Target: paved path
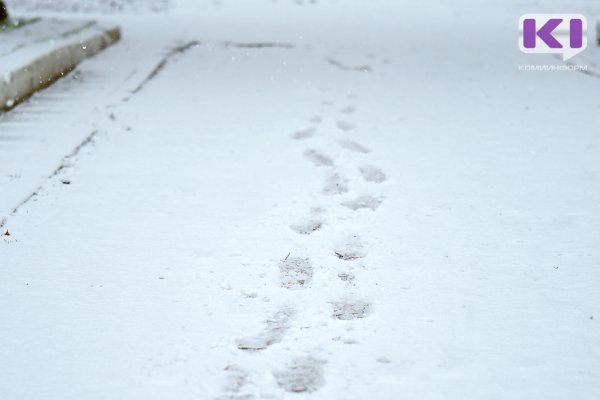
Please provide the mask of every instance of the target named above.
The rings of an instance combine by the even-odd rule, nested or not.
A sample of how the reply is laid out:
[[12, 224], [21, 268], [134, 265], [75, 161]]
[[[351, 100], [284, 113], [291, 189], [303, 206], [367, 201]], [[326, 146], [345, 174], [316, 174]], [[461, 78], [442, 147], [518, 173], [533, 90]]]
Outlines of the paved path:
[[[350, 6], [277, 2], [249, 12], [226, 3], [191, 16], [175, 8], [166, 20], [177, 29], [156, 30], [158, 18], [117, 17], [124, 28], [123, 42], [54, 87], [0, 119], [2, 214], [9, 234], [0, 243], [1, 398], [14, 399], [399, 399], [592, 399], [600, 390], [598, 263], [600, 180], [597, 78], [583, 73], [523, 73], [516, 65], [541, 61], [518, 53], [514, 28], [518, 15], [531, 10], [501, 3], [470, 11], [466, 4], [383, 7], [381, 2]], [[585, 56], [591, 59], [600, 52], [591, 48]], [[578, 101], [564, 101], [570, 92]]]

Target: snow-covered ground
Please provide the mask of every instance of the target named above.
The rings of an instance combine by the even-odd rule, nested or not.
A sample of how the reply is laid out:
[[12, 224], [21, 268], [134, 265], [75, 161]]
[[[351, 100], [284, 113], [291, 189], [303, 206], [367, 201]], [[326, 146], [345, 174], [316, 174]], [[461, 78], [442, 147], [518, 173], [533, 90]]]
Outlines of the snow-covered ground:
[[[600, 395], [600, 49], [593, 46], [572, 61], [590, 66], [587, 72], [519, 72], [521, 64], [561, 64], [557, 57], [520, 54], [517, 45], [517, 20], [524, 12], [582, 12], [592, 21], [600, 19], [600, 6], [591, 1], [431, 1], [427, 2], [357, 1], [221, 1], [123, 2], [124, 9], [65, 0], [64, 4], [88, 4], [68, 11], [83, 11], [122, 26], [123, 41], [83, 64], [67, 78], [0, 118], [0, 213], [3, 235], [0, 246], [0, 399], [244, 399], [597, 399]], [[23, 1], [11, 8], [29, 12], [44, 1]], [[153, 13], [149, 3], [164, 5], [164, 11]]]

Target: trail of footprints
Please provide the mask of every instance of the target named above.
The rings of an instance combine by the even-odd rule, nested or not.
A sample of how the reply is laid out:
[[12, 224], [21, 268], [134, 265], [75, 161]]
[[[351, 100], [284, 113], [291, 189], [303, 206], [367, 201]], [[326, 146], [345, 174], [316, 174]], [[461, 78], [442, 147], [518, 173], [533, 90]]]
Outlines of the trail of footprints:
[[[376, 211], [383, 202], [383, 197], [376, 194], [365, 193], [355, 197], [347, 197], [352, 184], [351, 180], [338, 171], [335, 160], [320, 148], [307, 147], [304, 151], [303, 156], [312, 166], [329, 169], [320, 195], [340, 197], [339, 205], [355, 212], [366, 210]], [[291, 359], [272, 373], [273, 379], [280, 388], [288, 392], [314, 392], [325, 384], [323, 369], [324, 361], [311, 355]], [[257, 335], [240, 337], [236, 343], [238, 350], [252, 352], [265, 351], [272, 345], [282, 341], [296, 313], [294, 306], [285, 306], [264, 322], [264, 330]], [[314, 267], [310, 259], [290, 254], [278, 263], [280, 285], [287, 290], [309, 290], [313, 279]], [[344, 137], [335, 143], [342, 149], [359, 158], [371, 152], [369, 148], [347, 137], [358, 127], [350, 118], [357, 110], [355, 105], [349, 104], [339, 110], [339, 118], [334, 125]], [[371, 304], [363, 299], [350, 297], [339, 299], [332, 299], [328, 305], [331, 317], [336, 320], [344, 321], [368, 317], [373, 312]], [[225, 368], [229, 375], [221, 399], [251, 400], [253, 396], [244, 392], [250, 380], [248, 372], [236, 365], [231, 365]], [[367, 256], [367, 249], [358, 235], [351, 235], [342, 239], [338, 246], [331, 249], [331, 255], [339, 260], [340, 266], [351, 265], [346, 263], [362, 259]], [[290, 224], [290, 229], [299, 235], [310, 235], [322, 229], [325, 225], [322, 217], [325, 212], [322, 208], [313, 208], [305, 221]], [[318, 115], [309, 119], [310, 126], [295, 131], [290, 134], [291, 139], [301, 142], [308, 142], [319, 134], [320, 125], [324, 120], [322, 116]], [[356, 164], [355, 169], [365, 182], [377, 184], [385, 182], [387, 177], [384, 171], [372, 164]], [[357, 286], [356, 276], [342, 267], [337, 276], [348, 288]], [[355, 343], [352, 339], [343, 343]], [[323, 105], [332, 105], [327, 100]]]

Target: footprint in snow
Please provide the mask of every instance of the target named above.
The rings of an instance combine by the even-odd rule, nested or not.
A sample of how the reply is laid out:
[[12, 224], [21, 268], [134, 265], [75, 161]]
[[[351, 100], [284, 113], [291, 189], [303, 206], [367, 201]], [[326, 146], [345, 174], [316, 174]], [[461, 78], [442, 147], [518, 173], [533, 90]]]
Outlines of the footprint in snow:
[[304, 154], [305, 158], [309, 161], [316, 166], [320, 167], [321, 166], [325, 166], [329, 167], [334, 165], [333, 160], [329, 157], [315, 150], [307, 150]]
[[337, 173], [332, 173], [326, 179], [324, 187], [323, 185], [322, 193], [326, 195], [334, 195], [347, 193], [349, 189], [348, 186], [348, 180], [342, 177]]
[[293, 309], [287, 307], [281, 309], [265, 322], [265, 328], [262, 333], [256, 336], [248, 336], [240, 339], [236, 342], [238, 349], [254, 351], [265, 349], [271, 345], [280, 342], [283, 336], [290, 325], [290, 320], [295, 314]]
[[309, 235], [321, 229], [323, 225], [322, 219], [321, 218], [325, 211], [325, 209], [318, 207], [313, 207], [311, 210], [311, 215], [309, 219], [305, 222], [297, 224], [290, 225], [290, 228], [294, 231], [299, 234], [305, 235]]
[[365, 181], [369, 182], [380, 183], [384, 182], [387, 178], [385, 173], [379, 168], [375, 166], [371, 165], [364, 165], [359, 167], [359, 171]]
[[303, 289], [309, 284], [312, 279], [313, 273], [313, 266], [308, 258], [293, 257], [289, 257], [279, 262], [279, 276], [283, 287], [290, 289]]
[[362, 209], [370, 209], [373, 211], [377, 210], [383, 201], [382, 199], [369, 195], [363, 195], [355, 199], [347, 201], [342, 203], [342, 205], [352, 210], [356, 211]]
[[312, 219], [304, 223], [291, 225], [290, 228], [294, 231], [299, 234], [305, 235], [309, 235], [321, 229], [323, 224], [320, 220]]
[[338, 274], [338, 278], [342, 281], [346, 283], [346, 285], [351, 286], [349, 285], [354, 285], [355, 277], [355, 276], [353, 273], [349, 272], [341, 272], [339, 273]]
[[347, 238], [335, 247], [334, 254], [336, 257], [342, 260], [349, 261], [358, 259], [366, 257], [367, 252], [363, 243], [358, 236], [354, 235]]
[[362, 301], [357, 301], [344, 300], [340, 301], [331, 303], [333, 309], [332, 314], [333, 317], [340, 320], [351, 320], [359, 318], [365, 318], [371, 314], [371, 307], [370, 303]]
[[341, 140], [337, 142], [342, 148], [355, 152], [366, 154], [370, 152], [370, 150], [364, 146], [356, 142], [348, 140]]
[[362, 65], [354, 65], [356, 66], [347, 65], [338, 60], [330, 58], [329, 57], [326, 61], [332, 66], [342, 71], [346, 71], [367, 72], [372, 72], [372, 70], [371, 66], [366, 64]]
[[223, 390], [225, 394], [217, 398], [216, 400], [250, 400], [254, 397], [250, 394], [243, 394], [241, 393], [250, 381], [248, 372], [237, 365], [233, 364], [227, 366], [224, 370], [228, 373]]
[[356, 124], [346, 120], [338, 120], [337, 125], [337, 127], [341, 130], [346, 131], [350, 131], [356, 129]]
[[352, 338], [346, 337], [339, 336], [332, 338], [332, 342], [333, 341], [341, 342], [345, 344], [350, 344], [350, 345], [354, 344], [358, 344], [358, 341]]
[[351, 114], [355, 112], [356, 110], [355, 106], [349, 105], [344, 107], [340, 110], [341, 113], [346, 114]]
[[311, 356], [303, 356], [295, 359], [288, 363], [282, 370], [276, 371], [273, 374], [278, 385], [286, 391], [295, 393], [308, 392], [313, 392], [319, 389], [324, 383], [322, 361], [318, 360]]
[[319, 115], [317, 115], [309, 119], [310, 122], [314, 124], [318, 124], [322, 122], [323, 121], [323, 117]]
[[305, 129], [296, 131], [291, 134], [291, 137], [296, 140], [302, 140], [310, 138], [314, 136], [318, 128], [314, 127], [310, 127]]

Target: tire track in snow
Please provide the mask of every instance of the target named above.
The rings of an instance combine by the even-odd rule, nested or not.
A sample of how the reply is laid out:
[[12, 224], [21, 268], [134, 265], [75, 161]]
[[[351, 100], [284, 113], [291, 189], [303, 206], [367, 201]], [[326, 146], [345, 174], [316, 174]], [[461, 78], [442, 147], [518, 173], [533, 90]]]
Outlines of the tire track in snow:
[[[144, 87], [158, 76], [167, 66], [172, 59], [186, 53], [192, 49], [204, 44], [198, 40], [191, 40], [170, 50], [158, 63], [143, 81], [135, 88], [131, 91], [131, 95], [135, 95], [144, 89]], [[268, 42], [239, 42], [225, 41], [218, 43], [223, 47], [228, 47], [248, 49], [269, 49], [273, 48], [280, 49], [292, 49], [296, 47], [290, 43]], [[129, 100], [131, 96], [128, 96], [125, 100]]]
[[[77, 157], [82, 150], [93, 142], [94, 139], [99, 132], [98, 129], [95, 129], [69, 153], [63, 157], [61, 162], [56, 169], [43, 180], [38, 187], [37, 187], [14, 207], [7, 216], [2, 217], [0, 221], [0, 229], [5, 228], [9, 217], [17, 214], [19, 210], [33, 199], [38, 196], [48, 182], [56, 177], [66, 169], [73, 166], [72, 160]], [[192, 40], [169, 51], [167, 55], [162, 58], [156, 66], [149, 74], [146, 78], [141, 81], [135, 89], [131, 91], [130, 95], [124, 98], [123, 102], [129, 101], [132, 96], [140, 92], [146, 85], [160, 74], [166, 67], [169, 61], [175, 56], [185, 53], [192, 48], [201, 44], [200, 41]], [[109, 118], [114, 123], [114, 115], [110, 113]], [[133, 71], [126, 79], [126, 82], [134, 73]], [[108, 108], [115, 108], [114, 103]]]
[[[69, 153], [63, 157], [61, 162], [57, 168], [41, 182], [41, 184], [37, 187], [22, 200], [15, 205], [9, 213], [0, 219], [0, 229], [5, 228], [8, 221], [9, 217], [14, 215], [24, 206], [34, 198], [37, 197], [47, 183], [58, 175], [65, 169], [73, 166], [71, 160], [77, 156], [83, 148], [93, 142], [94, 137], [98, 134], [98, 130], [96, 129], [88, 136]], [[122, 102], [127, 102], [135, 95], [139, 93], [164, 70], [175, 57], [185, 54], [190, 50], [203, 44], [197, 40], [190, 40], [183, 44], [176, 46], [165, 55], [150, 72], [127, 96], [122, 99]], [[270, 42], [239, 42], [226, 41], [218, 43], [223, 47], [229, 47], [249, 49], [268, 49], [272, 48], [281, 49], [292, 49], [296, 46], [290, 43]], [[127, 81], [137, 72], [135, 70], [124, 80]], [[117, 104], [109, 104], [107, 108], [115, 108]], [[114, 123], [114, 118], [111, 113], [111, 119]]]
[[[17, 204], [10, 213], [11, 216], [17, 214], [21, 208], [31, 201], [33, 198], [37, 197], [47, 183], [51, 180], [55, 178], [65, 170], [73, 166], [72, 161], [75, 158], [80, 154], [83, 149], [93, 143], [94, 139], [98, 133], [98, 130], [94, 130], [68, 154], [64, 156], [61, 162], [50, 175], [47, 176], [38, 187]], [[8, 216], [1, 219], [0, 224], [0, 229], [4, 228], [8, 220]], [[63, 182], [65, 184], [69, 183]]]
[[[154, 79], [164, 70], [171, 59], [177, 56], [184, 54], [193, 48], [201, 45], [201, 41], [193, 40], [181, 45], [177, 46], [168, 52], [159, 62], [155, 67], [149, 74], [136, 88], [131, 91], [131, 95], [137, 94], [150, 82]], [[129, 100], [131, 96], [130, 96], [125, 99], [125, 102]]]

